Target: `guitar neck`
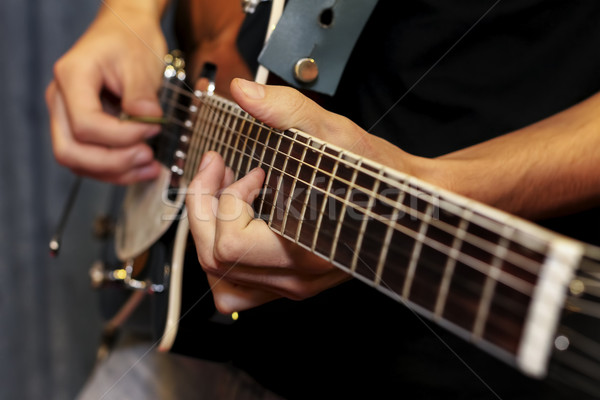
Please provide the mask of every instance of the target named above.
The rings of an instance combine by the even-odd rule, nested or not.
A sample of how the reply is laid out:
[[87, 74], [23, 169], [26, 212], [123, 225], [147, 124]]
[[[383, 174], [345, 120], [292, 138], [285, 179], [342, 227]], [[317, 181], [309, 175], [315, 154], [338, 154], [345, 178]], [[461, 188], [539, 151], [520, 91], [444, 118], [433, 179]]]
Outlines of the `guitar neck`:
[[530, 374], [540, 376], [544, 374], [555, 330], [564, 301], [565, 288], [579, 262], [583, 249], [580, 243], [564, 238], [518, 218], [433, 186], [295, 130], [280, 131], [269, 127], [254, 119], [235, 104], [218, 96], [201, 95], [186, 105], [187, 115], [175, 118], [184, 131], [179, 137], [174, 159], [180, 163], [173, 164], [186, 183], [192, 180], [203, 153], [213, 150], [219, 152], [238, 179], [257, 166], [265, 170], [266, 177], [262, 192], [254, 204], [257, 217], [264, 219], [273, 231], [307, 249], [441, 325]]

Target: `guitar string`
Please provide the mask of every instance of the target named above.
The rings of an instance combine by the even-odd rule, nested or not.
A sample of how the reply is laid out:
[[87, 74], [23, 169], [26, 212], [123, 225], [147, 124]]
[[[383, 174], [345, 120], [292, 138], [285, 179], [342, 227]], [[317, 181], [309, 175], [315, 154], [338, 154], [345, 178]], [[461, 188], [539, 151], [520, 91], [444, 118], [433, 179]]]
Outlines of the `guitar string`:
[[[379, 176], [377, 173], [363, 167], [355, 164], [343, 158], [343, 151], [336, 156], [332, 154], [323, 151], [323, 148], [318, 148], [311, 146], [313, 139], [309, 137], [306, 138], [310, 143], [305, 143], [287, 135], [283, 132], [274, 129], [258, 121], [251, 117], [248, 118], [248, 114], [242, 110], [242, 112], [247, 117], [239, 116], [234, 116], [234, 118], [240, 118], [258, 127], [283, 136], [292, 143], [296, 143], [301, 146], [309, 148], [323, 156], [328, 158], [335, 162], [342, 164], [353, 169], [356, 169], [360, 172], [372, 178], [384, 183], [394, 185], [398, 185], [398, 181], [394, 179]], [[492, 226], [487, 226], [486, 229], [499, 236], [503, 237], [502, 227]], [[520, 243], [533, 252], [544, 253], [546, 242], [540, 246], [538, 242], [538, 247], [543, 247], [543, 250], [537, 250], [531, 246], [526, 246], [525, 243]], [[232, 113], [220, 107], [218, 109], [218, 105], [209, 104], [206, 106], [214, 108], [214, 112], [222, 111], [220, 112]], [[222, 98], [221, 105], [230, 106], [238, 106], [234, 103]], [[255, 142], [259, 139], [248, 136], [241, 132], [237, 132], [241, 137], [248, 138]], [[292, 159], [310, 167], [313, 168], [315, 167], [293, 157], [289, 157]], [[486, 224], [481, 224], [481, 221], [470, 221], [473, 223], [482, 227]], [[207, 99], [217, 98], [215, 99], [219, 101], [218, 96], [212, 96]], [[348, 183], [352, 186], [356, 186], [349, 182], [345, 181], [342, 177], [340, 180]], [[201, 99], [197, 97], [194, 98], [203, 102], [206, 98]], [[463, 206], [453, 204], [453, 207], [457, 207], [461, 208]], [[200, 122], [212, 122], [207, 120], [206, 120]], [[232, 129], [228, 127], [223, 127], [226, 129]], [[215, 140], [212, 137], [208, 140]], [[319, 168], [318, 172], [323, 172]], [[364, 159], [362, 161], [370, 161]], [[423, 193], [428, 194], [424, 190]], [[189, 95], [189, 93], [184, 94]]]
[[[244, 157], [244, 154], [238, 149], [236, 148], [232, 151], [241, 153], [242, 157]], [[307, 184], [307, 186], [312, 187], [312, 185], [308, 185], [307, 182], [304, 181], [300, 179], [299, 181], [305, 184]], [[479, 243], [473, 243], [476, 245], [480, 247], [486, 247]], [[524, 257], [515, 252], [515, 256], [521, 258]], [[448, 230], [446, 229], [441, 229], [443, 230], [450, 234], [455, 234], [452, 232], [448, 232]], [[296, 178], [287, 173], [285, 174], [293, 178], [292, 179], [296, 180]], [[356, 206], [352, 203], [348, 203], [353, 207]], [[214, 138], [210, 138], [209, 141], [214, 141]], [[337, 200], [342, 202], [345, 200], [339, 199]], [[254, 161], [258, 161], [257, 159], [253, 157]], [[249, 138], [253, 141], [255, 141], [255, 139], [251, 138]], [[538, 271], [528, 271], [534, 273]], [[374, 192], [371, 192], [371, 195], [375, 194], [376, 195]], [[282, 171], [276, 168], [280, 173]], [[220, 147], [224, 147], [223, 143]], [[327, 174], [331, 177], [333, 175], [329, 174]], [[396, 202], [395, 206], [397, 207], [398, 205]], [[369, 192], [368, 188], [366, 191]], [[387, 221], [383, 221], [384, 223]], [[207, 121], [210, 122], [212, 121]], [[261, 145], [262, 147], [262, 142]]]
[[[241, 153], [241, 156], [244, 157], [249, 157], [254, 159], [254, 161], [258, 161], [258, 159], [249, 155], [244, 155], [239, 149], [235, 148], [233, 148], [233, 151], [236, 152]], [[212, 143], [216, 144], [215, 139], [216, 138], [210, 138], [211, 143]], [[283, 172], [279, 169], [276, 169], [280, 172]], [[222, 132], [219, 134], [222, 135]], [[250, 159], [249, 162], [250, 163], [251, 163]], [[288, 174], [290, 177], [292, 176]], [[497, 305], [496, 303], [493, 304]], [[230, 148], [232, 147], [230, 146], [229, 146]], [[292, 179], [294, 179], [293, 176]]]
[[[409, 231], [408, 235], [413, 237], [413, 239], [417, 235], [415, 231], [410, 230], [401, 224], [396, 223], [391, 227], [397, 231]], [[475, 242], [474, 245], [478, 245], [481, 247], [486, 247], [486, 245], [480, 241], [485, 239], [480, 239], [478, 243], [477, 239], [479, 239], [475, 236], [467, 233], [466, 241], [470, 240]], [[438, 244], [433, 244], [432, 248], [438, 247], [442, 247], [441, 252], [447, 256], [449, 256], [448, 247], [437, 241], [434, 242]], [[306, 184], [312, 189], [319, 191], [325, 195], [326, 193], [320, 188], [315, 186], [311, 186], [306, 183], [307, 182], [301, 181]], [[272, 169], [278, 172], [293, 178], [296, 179], [289, 174], [283, 172], [281, 169], [273, 167]], [[236, 149], [231, 146], [225, 146], [230, 148], [233, 152], [237, 152], [244, 156], [244, 154], [238, 149]], [[338, 197], [333, 195], [329, 195], [328, 197], [340, 202], [343, 201]], [[265, 187], [273, 189], [277, 189], [275, 187], [271, 186], [266, 183]], [[386, 226], [390, 226], [386, 220], [382, 221]], [[312, 209], [314, 215], [314, 208], [308, 204], [307, 207]], [[377, 214], [372, 213], [370, 217], [376, 216], [380, 218]], [[254, 161], [258, 162], [258, 158], [252, 157]], [[521, 289], [518, 291], [524, 292], [527, 294], [526, 290]], [[399, 208], [406, 208], [402, 203]], [[392, 245], [392, 248], [395, 248], [395, 245]], [[485, 274], [485, 271], [479, 271]], [[321, 214], [321, 210], [317, 213]], [[429, 239], [433, 241], [434, 239], [428, 238]], [[280, 210], [285, 211], [284, 208]], [[508, 274], [509, 277], [513, 275]], [[481, 265], [485, 265], [482, 262]], [[422, 221], [422, 218], [419, 219]], [[493, 252], [490, 254], [493, 255]], [[439, 250], [439, 248], [435, 250]], [[348, 224], [345, 225], [348, 226]]]
[[[326, 153], [323, 153], [323, 155], [329, 157], [333, 158], [332, 156]], [[339, 159], [338, 162], [345, 162], [345, 160], [343, 160]], [[240, 118], [240, 116], [235, 116], [232, 118]], [[235, 147], [234, 151], [241, 151], [236, 148]], [[267, 129], [273, 130], [270, 128], [265, 126], [266, 130]], [[238, 135], [244, 135], [240, 132], [238, 132]], [[208, 141], [213, 140], [210, 138], [206, 140]], [[252, 121], [249, 122], [257, 124], [255, 123], [257, 122]], [[305, 143], [301, 143], [302, 145], [306, 145]], [[498, 296], [496, 292], [495, 298], [496, 297]], [[251, 140], [255, 140], [253, 139], [251, 138]], [[351, 166], [354, 167], [354, 165]], [[470, 223], [472, 223], [471, 220]], [[198, 97], [193, 97], [196, 98]], [[242, 156], [243, 158], [243, 153]]]
[[[510, 312], [512, 311], [519, 319], [520, 317], [519, 311], [514, 309], [514, 301], [511, 302], [506, 300], [506, 296], [495, 296], [494, 306], [500, 306]], [[219, 143], [212, 138], [210, 138], [210, 143], [206, 143], [209, 147], [222, 145], [222, 143]], [[455, 275], [453, 282], [457, 282], [458, 281], [463, 282], [463, 287], [470, 287], [470, 285], [464, 283], [465, 282], [469, 283], [464, 279], [457, 280]], [[239, 149], [232, 148], [232, 146], [228, 146], [235, 152], [239, 152], [243, 157], [244, 153], [240, 152]], [[417, 276], [417, 282], [420, 282], [422, 279], [420, 275]], [[485, 265], [482, 263], [478, 263], [483, 266], [482, 269], [485, 269]], [[235, 157], [233, 160], [229, 163], [233, 163], [235, 161]], [[255, 157], [254, 161], [258, 161]], [[480, 295], [477, 292], [476, 295]], [[414, 232], [412, 236], [414, 237]], [[250, 160], [247, 161], [251, 162]]]
[[[412, 285], [413, 289], [416, 283], [426, 283], [427, 293], [437, 299], [439, 295], [439, 288], [442, 282], [445, 263], [436, 263], [427, 257], [423, 257], [423, 251], [420, 255], [419, 266]], [[472, 283], [477, 282], [477, 279], [468, 280], [459, 274], [454, 274], [450, 280], [454, 288], [462, 293], [471, 294], [476, 298], [481, 298], [481, 293]], [[487, 264], [459, 253], [458, 257], [451, 258], [457, 262], [462, 263], [468, 268], [482, 271], [481, 280], [487, 276]], [[394, 245], [390, 246], [395, 250], [393, 259], [397, 262], [401, 260], [410, 260], [413, 247], [403, 247]], [[499, 280], [505, 286], [521, 293], [530, 298], [534, 287], [528, 283], [525, 283], [531, 287], [527, 287], [519, 282], [503, 282]], [[509, 299], [500, 292], [496, 292], [493, 303], [509, 311], [513, 311], [517, 314], [513, 301], [505, 301]], [[379, 256], [379, 251], [368, 249], [365, 253], [365, 247], [355, 250], [364, 258], [370, 255]], [[332, 233], [325, 230], [319, 232], [319, 239], [326, 243], [332, 243], [327, 239], [333, 239]], [[294, 240], [288, 235], [282, 232], [280, 228], [271, 226], [272, 230], [290, 240]], [[335, 258], [332, 260], [343, 265], [343, 269], [352, 272], [348, 265]], [[370, 232], [365, 235], [375, 242], [379, 238]], [[329, 261], [333, 261], [318, 249], [315, 252]], [[439, 277], [439, 281], [433, 280], [427, 272], [431, 272]], [[375, 280], [361, 274], [361, 276], [375, 285]], [[417, 233], [408, 235], [416, 241]], [[384, 269], [380, 278], [384, 279], [387, 274]], [[408, 299], [413, 298], [414, 293], [412, 289]], [[390, 290], [403, 298], [403, 294]], [[356, 231], [355, 226], [346, 226]], [[348, 246], [347, 242], [343, 241], [339, 244], [344, 244]], [[423, 292], [423, 286], [421, 286], [419, 294]], [[366, 264], [370, 268], [373, 275], [376, 273]], [[440, 252], [443, 256], [448, 255]], [[386, 261], [391, 259], [387, 257]]]
[[[205, 139], [205, 144], [210, 146], [211, 145], [219, 145], [216, 141], [217, 140], [216, 136], [214, 137], [209, 137]], [[223, 147], [228, 147], [234, 152], [239, 152], [242, 158], [245, 156], [244, 154], [240, 149], [232, 147], [233, 146], [224, 145], [221, 142], [220, 146]], [[257, 139], [255, 139], [248, 136], [250, 135], [244, 135], [243, 133], [230, 130], [233, 134], [237, 133], [238, 135], [246, 138], [246, 143], [248, 139], [257, 142], [258, 136]], [[219, 132], [218, 128], [216, 126], [216, 131], [219, 136], [220, 136], [227, 134], [223, 132]], [[200, 120], [200, 122], [214, 123], [215, 122], [214, 118], [212, 121], [208, 119], [204, 121]], [[256, 125], [261, 125], [261, 128], [265, 128], [271, 130], [273, 130], [269, 127], [263, 125], [265, 124], [258, 124]], [[255, 161], [259, 161], [254, 156], [246, 155], [246, 156], [251, 157]], [[319, 190], [319, 188], [317, 187], [312, 187], [312, 185], [307, 185], [312, 188], [310, 189], [315, 189]], [[197, 120], [201, 118], [200, 114], [198, 112], [196, 120], [197, 118]], [[253, 121], [249, 119], [246, 119], [248, 122], [257, 124]], [[322, 155], [329, 156], [332, 158], [335, 158], [330, 155], [326, 153], [322, 153], [324, 154]], [[278, 171], [288, 175], [288, 176], [292, 176], [291, 175], [277, 169]], [[307, 146], [307, 143], [301, 142], [299, 143], [303, 145], [303, 146]], [[230, 118], [241, 118], [238, 116], [230, 116]], [[250, 165], [252, 161], [248, 160], [248, 165]], [[287, 137], [292, 141], [294, 140], [288, 136], [285, 137]], [[216, 110], [213, 110], [213, 114], [216, 113]], [[186, 127], [184, 124], [180, 124], [185, 128]], [[343, 160], [339, 159], [335, 161], [341, 161]], [[266, 145], [263, 146], [269, 147], [267, 143]], [[204, 102], [205, 105], [207, 105], [207, 102]], [[485, 264], [481, 263], [479, 264], [481, 264], [485, 266]], [[444, 255], [449, 256], [447, 253]], [[229, 126], [225, 128], [229, 129]], [[296, 177], [292, 177], [293, 180]], [[351, 206], [355, 205], [351, 203]], [[274, 151], [275, 149], [270, 148]], [[217, 107], [213, 106], [211, 106], [215, 108]], [[212, 105], [208, 105], [209, 107]], [[355, 167], [354, 165], [351, 166]], [[437, 242], [440, 244], [442, 243]], [[262, 142], [261, 145], [263, 145]], [[275, 155], [272, 156], [275, 157]]]
[[[396, 180], [388, 178], [383, 178], [383, 179], [374, 172], [351, 163], [338, 155], [337, 157], [331, 154], [322, 151], [322, 149], [311, 147], [310, 144], [296, 140], [290, 136], [284, 135], [290, 142], [297, 143], [302, 146], [308, 147], [312, 150], [336, 162], [342, 163], [347, 166], [356, 169], [374, 179], [377, 179], [384, 183], [388, 184], [397, 185], [398, 183]], [[252, 119], [235, 116], [232, 118], [239, 118], [254, 124], [260, 128], [269, 130], [274, 133], [281, 135], [282, 133]], [[246, 135], [244, 133], [238, 132], [239, 135], [244, 138], [249, 138], [251, 141], [256, 142], [258, 138], [253, 138]], [[499, 229], [490, 227], [491, 232], [501, 237], [503, 236], [503, 232], [493, 231], [493, 229]], [[310, 167], [313, 168], [315, 167], [293, 157], [289, 157], [292, 159]], [[180, 121], [174, 120], [174, 122], [185, 128], [185, 124]], [[211, 137], [206, 140], [210, 141], [215, 140], [215, 138]], [[204, 119], [206, 120], [199, 122], [206, 122], [211, 123], [212, 121]], [[231, 127], [222, 127], [230, 131]], [[535, 252], [534, 248], [529, 247], [529, 249]], [[471, 221], [474, 223], [483, 226], [475, 221]], [[264, 143], [258, 143], [263, 147]], [[342, 177], [340, 180], [346, 182]], [[266, 146], [271, 150], [273, 148]], [[319, 172], [325, 172], [319, 169]], [[453, 205], [457, 207], [461, 206]]]
[[[257, 124], [262, 128], [273, 130], [270, 128], [263, 124], [257, 123], [254, 121], [246, 118], [246, 121]], [[240, 150], [236, 148], [232, 148], [232, 146], [225, 146], [233, 150], [233, 152], [237, 152], [241, 153], [241, 157], [244, 157], [244, 153]], [[241, 136], [256, 142], [258, 140], [245, 135], [240, 132], [232, 132], [237, 133]], [[209, 137], [205, 142], [214, 142], [216, 139], [216, 137]], [[216, 106], [212, 104], [207, 104], [207, 102], [203, 101], [204, 104], [209, 107], [216, 108]], [[204, 122], [213, 123], [214, 121], [209, 120], [201, 121], [199, 122]], [[305, 147], [307, 144], [303, 142], [298, 142]], [[293, 138], [286, 136], [290, 141], [293, 141]], [[323, 153], [324, 156], [331, 156], [327, 153]], [[224, 132], [218, 132], [218, 128], [216, 132], [222, 135]], [[255, 161], [259, 161], [255, 157], [251, 156]], [[350, 207], [354, 207], [354, 203], [350, 203]], [[307, 185], [313, 189], [316, 187], [311, 187], [313, 186], [309, 184]], [[212, 113], [215, 114], [217, 110], [212, 110]], [[291, 177], [291, 175], [284, 172], [283, 174], [285, 174]], [[194, 96], [195, 99], [202, 100], [195, 96]], [[341, 158], [335, 161], [343, 161]], [[280, 172], [284, 171], [274, 168]], [[235, 116], [232, 118], [241, 118], [236, 116]], [[230, 129], [229, 127], [225, 127], [226, 129]], [[299, 180], [306, 184], [308, 183]], [[220, 147], [223, 147], [222, 143]], [[302, 162], [300, 161], [296, 159], [296, 161]], [[292, 179], [296, 179], [293, 176]], [[338, 201], [342, 201], [339, 198]], [[521, 255], [515, 253], [519, 256]], [[200, 118], [200, 115], [197, 116]], [[187, 92], [184, 94], [188, 94]], [[268, 147], [271, 149], [273, 148]], [[332, 174], [327, 174], [330, 175]], [[449, 233], [451, 232], [446, 232]]]
[[[358, 166], [349, 162], [338, 155], [337, 157], [323, 151], [310, 146], [310, 143], [301, 142], [290, 136], [284, 135], [290, 142], [290, 147], [295, 143], [317, 152], [322, 156], [329, 158], [335, 162], [342, 163], [356, 170]], [[397, 207], [397, 204], [392, 204], [390, 200], [385, 197], [379, 197], [377, 193], [373, 192], [368, 188], [364, 187], [357, 187], [354, 183], [346, 181], [344, 178], [336, 177], [340, 182], [349, 184], [350, 189], [358, 189], [370, 196], [374, 196], [388, 206]], [[398, 185], [397, 181], [390, 179], [381, 179], [381, 176], [377, 176], [371, 171], [361, 168], [361, 172], [371, 177], [387, 184]], [[282, 133], [267, 126], [253, 119], [234, 116], [232, 118], [242, 118], [246, 121], [257, 125], [262, 129], [266, 129], [281, 135]], [[266, 148], [277, 151], [277, 150], [265, 144], [258, 142], [258, 138], [253, 138], [241, 132], [237, 132], [240, 136], [255, 142], [255, 148], [257, 143]], [[306, 165], [311, 168], [316, 169], [311, 165], [292, 156], [288, 158], [298, 162], [300, 165]], [[494, 229], [500, 230], [501, 228], [491, 228], [491, 233], [498, 235], [501, 239], [505, 234], [502, 232], [494, 231]], [[329, 176], [333, 175], [317, 167], [317, 171]], [[534, 252], [539, 252], [532, 248], [525, 245], [525, 243], [519, 243], [524, 247]], [[472, 224], [483, 226], [480, 222], [474, 221], [468, 221]], [[217, 108], [217, 105], [208, 104], [204, 103], [209, 107]], [[220, 110], [213, 110], [215, 114], [217, 111], [228, 112], [222, 109]], [[201, 122], [205, 122], [210, 124], [212, 121], [208, 120], [200, 121]], [[210, 137], [207, 141], [215, 140], [216, 138]], [[528, 272], [537, 273], [537, 270], [532, 271], [528, 269]], [[451, 214], [455, 214], [448, 210], [443, 210]], [[195, 99], [202, 100], [198, 97], [194, 96]], [[215, 98], [215, 95], [208, 98], [211, 99]], [[187, 92], [184, 92], [185, 95], [191, 95]], [[461, 206], [452, 205], [455, 207], [462, 207]], [[228, 103], [232, 103], [226, 100], [224, 101]], [[225, 127], [225, 129], [232, 129], [228, 127]], [[417, 194], [421, 195], [417, 189]], [[516, 255], [522, 257], [517, 252]], [[233, 149], [236, 151], [241, 151], [237, 149]], [[438, 206], [446, 203], [440, 203]], [[407, 186], [405, 182], [403, 186]], [[506, 239], [511, 240], [511, 237]], [[220, 103], [224, 104], [226, 103], [222, 102]], [[218, 97], [216, 99], [218, 102]]]
[[[361, 192], [376, 198], [389, 206], [397, 208], [403, 204], [396, 202], [366, 188], [360, 187]], [[219, 146], [224, 147], [237, 153], [242, 157], [251, 157], [250, 165], [254, 161], [261, 163], [257, 157], [246, 154], [239, 149], [232, 146], [221, 143]], [[513, 253], [513, 259], [506, 260], [521, 264], [526, 263], [530, 260], [517, 253]], [[302, 183], [313, 190], [315, 186], [305, 181], [294, 176], [286, 171], [284, 174], [294, 180]], [[346, 183], [346, 181], [330, 173], [320, 169], [315, 169], [328, 177], [328, 179], [336, 179], [342, 183]], [[254, 138], [243, 135], [240, 135], [248, 138], [252, 141], [269, 150], [275, 151], [277, 150], [265, 144], [259, 142]], [[412, 194], [413, 196], [420, 193], [409, 187], [407, 188], [396, 188]], [[535, 264], [525, 265], [525, 266], [530, 268], [525, 268], [527, 272], [536, 273], [537, 271]], [[455, 232], [450, 231], [446, 228], [442, 226], [441, 230], [451, 235], [455, 235]], [[358, 209], [355, 203], [346, 203], [356, 210], [363, 211], [363, 209]], [[481, 243], [471, 243], [480, 247], [486, 247], [486, 245]], [[294, 157], [288, 157], [299, 163], [303, 163], [300, 160]], [[418, 211], [409, 209], [411, 215], [419, 212]], [[273, 169], [279, 172], [284, 172], [280, 169], [273, 166]], [[345, 202], [345, 199], [337, 198], [338, 202]], [[314, 169], [311, 165], [303, 164], [308, 166]], [[469, 222], [477, 224], [474, 220]], [[369, 212], [373, 214], [378, 215], [372, 211]], [[359, 189], [359, 187], [354, 186], [355, 189]], [[388, 220], [383, 220], [385, 224]], [[212, 141], [213, 139], [208, 139]]]
[[[388, 184], [397, 185], [397, 181], [389, 179], [384, 179], [382, 180], [380, 176], [374, 176], [374, 173], [371, 171], [363, 169], [361, 172], [365, 173], [372, 178]], [[324, 152], [320, 152], [322, 156], [328, 157], [332, 160], [336, 162], [343, 162], [347, 165], [351, 167], [356, 168], [357, 166], [353, 164], [349, 163], [341, 157], [336, 157]], [[257, 143], [261, 146], [266, 146], [266, 148], [273, 149], [273, 148], [266, 145], [257, 141], [259, 139], [247, 136], [242, 133], [237, 133], [241, 136], [250, 140], [255, 143], [255, 148]], [[294, 142], [306, 147], [310, 147], [310, 145], [304, 142], [300, 142], [286, 135], [284, 135], [290, 142]], [[289, 158], [309, 167], [314, 169], [314, 166], [306, 163], [292, 156]], [[368, 192], [365, 194], [378, 195], [374, 192], [368, 193], [371, 189], [360, 187], [363, 192]], [[259, 127], [272, 131], [272, 129], [263, 124], [258, 124]], [[494, 232], [492, 227], [491, 232], [501, 237], [504, 234], [501, 232]], [[205, 119], [205, 120], [199, 122], [206, 122], [211, 124], [215, 121]], [[386, 198], [382, 198], [384, 203], [389, 203], [385, 205], [389, 205], [390, 201]], [[254, 123], [256, 122], [252, 120], [245, 117], [245, 121]], [[213, 141], [217, 139], [211, 136], [206, 141]], [[483, 226], [476, 221], [469, 221], [473, 224]], [[342, 177], [337, 179], [343, 183], [347, 183]], [[317, 169], [321, 172], [327, 175], [332, 175], [324, 171]], [[241, 117], [233, 116], [229, 115], [230, 118], [239, 118]], [[350, 186], [354, 186], [357, 190], [359, 188], [351, 183], [350, 182]], [[535, 252], [536, 250], [532, 248], [527, 248], [530, 250]], [[320, 150], [313, 147], [312, 150], [316, 151]], [[231, 127], [224, 127], [230, 131]], [[180, 123], [181, 127], [186, 125]], [[223, 132], [216, 131], [221, 134]], [[381, 202], [382, 199], [378, 198]], [[395, 204], [390, 204], [393, 206]], [[449, 211], [445, 210], [451, 213], [453, 213]], [[277, 132], [275, 133], [282, 134]]]

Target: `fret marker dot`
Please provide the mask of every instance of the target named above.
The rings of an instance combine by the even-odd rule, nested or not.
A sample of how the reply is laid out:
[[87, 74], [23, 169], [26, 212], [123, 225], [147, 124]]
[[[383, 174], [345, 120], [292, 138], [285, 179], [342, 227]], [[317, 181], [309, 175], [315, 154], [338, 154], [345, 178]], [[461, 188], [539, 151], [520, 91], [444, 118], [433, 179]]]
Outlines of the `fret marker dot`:
[[565, 350], [569, 347], [570, 343], [569, 339], [565, 336], [561, 335], [557, 337], [556, 338], [554, 342], [555, 347], [560, 351], [564, 351]]
[[577, 296], [581, 295], [585, 290], [585, 286], [583, 282], [580, 280], [576, 279], [571, 281], [569, 285], [569, 289], [572, 295]]

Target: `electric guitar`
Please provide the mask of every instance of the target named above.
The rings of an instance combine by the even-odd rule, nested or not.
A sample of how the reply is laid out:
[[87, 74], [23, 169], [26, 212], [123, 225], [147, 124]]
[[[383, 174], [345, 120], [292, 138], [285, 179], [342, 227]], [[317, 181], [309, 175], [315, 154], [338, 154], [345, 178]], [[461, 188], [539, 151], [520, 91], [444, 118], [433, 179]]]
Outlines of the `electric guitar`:
[[[160, 98], [164, 106], [163, 132], [156, 138], [156, 158], [164, 165], [160, 177], [153, 182], [136, 184], [128, 188], [116, 232], [116, 254], [128, 266], [122, 278], [131, 287], [153, 292], [166, 304], [159, 350], [170, 351], [177, 335], [182, 306], [185, 252], [189, 233], [184, 204], [185, 189], [197, 170], [201, 156], [210, 149], [219, 152], [238, 179], [256, 166], [267, 172], [263, 190], [254, 205], [257, 217], [265, 220], [272, 231], [327, 260], [362, 281], [530, 376], [544, 378], [551, 365], [562, 379], [593, 395], [600, 395], [600, 344], [590, 331], [600, 323], [600, 249], [557, 234], [522, 219], [434, 186], [296, 130], [278, 131], [256, 120], [234, 103], [211, 92], [192, 92], [185, 89], [185, 74], [182, 60], [173, 59], [167, 68]], [[133, 261], [166, 235], [173, 241], [168, 260], [145, 274], [145, 281], [132, 276]], [[569, 315], [578, 315], [586, 322], [579, 327], [569, 326]]]

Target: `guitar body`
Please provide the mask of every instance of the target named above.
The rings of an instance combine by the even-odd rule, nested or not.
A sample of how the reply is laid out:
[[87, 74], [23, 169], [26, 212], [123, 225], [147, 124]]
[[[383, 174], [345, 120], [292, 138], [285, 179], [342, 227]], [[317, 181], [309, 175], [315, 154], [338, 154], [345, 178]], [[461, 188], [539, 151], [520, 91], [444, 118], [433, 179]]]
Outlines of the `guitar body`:
[[118, 218], [115, 234], [115, 247], [117, 256], [124, 261], [138, 257], [166, 233], [170, 226], [177, 220], [185, 198], [184, 191], [177, 191], [176, 196], [172, 199], [168, 196], [172, 172], [162, 166], [159, 177], [153, 181], [138, 183], [129, 187], [126, 193], [121, 212]]

